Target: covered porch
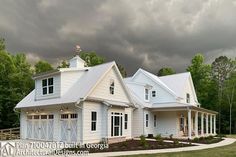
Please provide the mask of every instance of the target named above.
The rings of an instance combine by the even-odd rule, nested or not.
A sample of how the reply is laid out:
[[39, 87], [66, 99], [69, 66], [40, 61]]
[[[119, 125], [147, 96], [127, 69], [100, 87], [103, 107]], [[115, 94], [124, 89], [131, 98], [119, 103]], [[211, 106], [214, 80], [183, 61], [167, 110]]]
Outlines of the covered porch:
[[168, 112], [174, 114], [176, 127], [175, 129], [176, 134], [174, 136], [178, 138], [187, 138], [192, 139], [192, 138], [205, 136], [216, 135], [216, 116], [217, 112], [209, 110], [195, 106], [187, 106], [187, 108], [185, 104], [185, 106], [171, 107], [161, 107], [151, 108], [153, 109], [151, 111], [155, 114], [159, 114]]

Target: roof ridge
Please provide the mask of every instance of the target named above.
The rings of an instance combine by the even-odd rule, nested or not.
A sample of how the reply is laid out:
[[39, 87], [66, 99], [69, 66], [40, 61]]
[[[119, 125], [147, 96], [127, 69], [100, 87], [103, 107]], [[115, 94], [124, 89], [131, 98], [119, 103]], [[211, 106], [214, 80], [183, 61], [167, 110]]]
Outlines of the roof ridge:
[[182, 72], [180, 73], [173, 74], [162, 76], [157, 76], [160, 78], [174, 76], [178, 75], [191, 74], [190, 72]]

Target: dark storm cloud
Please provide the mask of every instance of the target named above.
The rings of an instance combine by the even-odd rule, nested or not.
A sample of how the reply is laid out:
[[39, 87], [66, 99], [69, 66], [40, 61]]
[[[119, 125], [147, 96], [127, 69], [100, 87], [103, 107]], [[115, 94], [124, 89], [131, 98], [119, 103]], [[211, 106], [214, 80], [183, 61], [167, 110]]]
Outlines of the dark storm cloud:
[[140, 67], [155, 72], [162, 66], [172, 66], [178, 71], [184, 71], [193, 56], [198, 52], [204, 53], [208, 62], [211, 62], [214, 57], [224, 54], [235, 58], [236, 42], [236, 1], [232, 0], [227, 1], [213, 0], [195, 0], [191, 1], [183, 0], [86, 0], [22, 0], [18, 1], [8, 0], [0, 0], [0, 35], [6, 39], [8, 50], [15, 53], [20, 51], [27, 53], [28, 58], [33, 61], [40, 59], [46, 59], [54, 64], [61, 59], [69, 59], [74, 53], [74, 46], [79, 43], [83, 50], [91, 51], [94, 50], [99, 54], [105, 56], [107, 60], [115, 60], [120, 64], [125, 66], [130, 74]]

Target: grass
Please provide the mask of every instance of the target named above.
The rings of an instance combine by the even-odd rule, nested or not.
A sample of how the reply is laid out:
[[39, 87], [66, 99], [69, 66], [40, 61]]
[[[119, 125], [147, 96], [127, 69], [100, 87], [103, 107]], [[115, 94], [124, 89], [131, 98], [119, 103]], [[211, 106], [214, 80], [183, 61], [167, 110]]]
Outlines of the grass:
[[[169, 153], [160, 154], [142, 155], [135, 155], [132, 157], [235, 157], [236, 155], [236, 142], [232, 144], [227, 146], [216, 148], [201, 150], [185, 152]], [[227, 135], [227, 137], [234, 138], [236, 138], [236, 135]], [[133, 156], [128, 156], [131, 157]]]

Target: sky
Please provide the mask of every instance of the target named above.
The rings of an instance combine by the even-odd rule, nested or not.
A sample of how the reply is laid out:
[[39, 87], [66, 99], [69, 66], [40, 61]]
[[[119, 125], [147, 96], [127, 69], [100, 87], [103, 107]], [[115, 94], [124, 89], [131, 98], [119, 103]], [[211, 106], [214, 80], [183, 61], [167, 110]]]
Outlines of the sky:
[[210, 63], [217, 57], [221, 55], [226, 55], [232, 58], [236, 58], [236, 0], [134, 0], [0, 0], [0, 37], [5, 38], [6, 42], [7, 50], [14, 54], [20, 52], [25, 53], [30, 62], [34, 63], [41, 59], [46, 60], [56, 66], [62, 59], [70, 59], [75, 53], [75, 46], [79, 44], [83, 51], [96, 51], [98, 55], [104, 56], [108, 62], [113, 60], [122, 65], [127, 69], [128, 75], [132, 75], [138, 68], [143, 68], [156, 74], [161, 67], [171, 67], [178, 72], [184, 72], [186, 68], [190, 63], [193, 56], [200, 52], [205, 56], [206, 63]]

